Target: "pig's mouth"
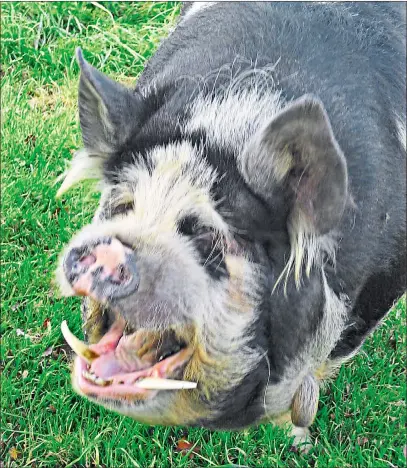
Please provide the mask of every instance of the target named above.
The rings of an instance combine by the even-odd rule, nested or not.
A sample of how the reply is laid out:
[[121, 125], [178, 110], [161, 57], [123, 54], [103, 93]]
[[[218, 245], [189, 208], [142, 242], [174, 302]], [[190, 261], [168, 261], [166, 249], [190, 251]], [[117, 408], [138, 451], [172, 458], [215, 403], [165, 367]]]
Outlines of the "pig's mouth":
[[125, 334], [126, 324], [120, 317], [98, 343], [89, 346], [77, 339], [69, 330], [65, 321], [61, 327], [65, 338], [77, 355], [75, 359], [72, 377], [74, 387], [79, 393], [94, 399], [122, 401], [135, 403], [152, 398], [160, 391], [169, 390], [194, 389], [197, 384], [193, 382], [186, 382], [181, 380], [183, 372], [193, 353], [192, 347], [180, 341], [172, 330], [159, 333], [142, 329], [130, 334]]
[[[61, 327], [65, 338], [77, 355], [74, 363], [73, 378], [73, 386], [79, 393], [95, 399], [116, 400], [138, 402], [153, 397], [158, 391], [169, 390], [194, 389], [197, 384], [180, 380], [187, 364], [193, 353], [193, 347], [180, 340], [173, 329], [160, 332], [142, 329], [131, 332], [127, 330], [128, 325], [121, 316], [117, 316], [115, 322], [98, 343], [89, 346], [79, 340], [69, 331], [65, 321]], [[115, 237], [102, 237], [71, 248], [65, 257], [63, 267], [66, 277], [76, 295], [88, 296], [101, 303], [116, 301], [136, 293], [139, 287], [139, 275], [135, 252]]]

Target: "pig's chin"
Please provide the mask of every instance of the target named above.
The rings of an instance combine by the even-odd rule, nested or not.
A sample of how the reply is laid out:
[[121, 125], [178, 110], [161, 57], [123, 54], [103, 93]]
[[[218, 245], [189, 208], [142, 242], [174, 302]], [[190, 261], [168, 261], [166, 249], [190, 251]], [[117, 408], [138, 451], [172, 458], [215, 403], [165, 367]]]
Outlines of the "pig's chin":
[[[100, 341], [89, 346], [82, 344], [82, 347], [70, 343], [77, 355], [74, 362], [72, 377], [74, 389], [80, 394], [95, 400], [126, 403], [137, 403], [154, 398], [159, 392], [193, 387], [187, 385], [192, 383], [185, 382], [183, 387], [182, 377], [186, 366], [192, 355], [192, 347], [179, 340], [171, 330], [158, 332], [140, 329], [132, 333], [126, 333], [126, 325], [123, 319], [118, 319]], [[165, 388], [167, 381], [169, 386], [173, 388]], [[152, 389], [158, 381], [158, 387]]]

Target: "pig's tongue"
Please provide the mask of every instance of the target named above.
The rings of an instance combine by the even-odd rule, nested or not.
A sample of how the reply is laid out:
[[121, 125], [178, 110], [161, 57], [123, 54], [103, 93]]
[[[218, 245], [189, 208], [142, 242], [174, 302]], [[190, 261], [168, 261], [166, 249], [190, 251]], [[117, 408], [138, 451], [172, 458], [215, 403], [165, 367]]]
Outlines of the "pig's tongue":
[[117, 358], [114, 352], [110, 352], [98, 358], [93, 361], [91, 365], [91, 371], [100, 377], [106, 380], [115, 375], [123, 372], [127, 372], [126, 368]]
[[145, 359], [142, 360], [138, 358], [135, 352], [134, 340], [129, 337], [123, 336], [116, 347], [97, 358], [92, 361], [90, 370], [98, 376], [106, 380], [120, 373], [128, 373], [142, 370], [149, 367], [153, 364]]

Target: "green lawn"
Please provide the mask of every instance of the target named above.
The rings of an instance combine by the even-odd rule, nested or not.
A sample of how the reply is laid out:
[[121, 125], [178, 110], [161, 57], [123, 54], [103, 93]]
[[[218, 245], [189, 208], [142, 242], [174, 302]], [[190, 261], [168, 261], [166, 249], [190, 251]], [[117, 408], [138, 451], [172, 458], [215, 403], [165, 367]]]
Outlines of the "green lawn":
[[[167, 34], [179, 12], [179, 5], [172, 3], [84, 3], [2, 3], [2, 67], [1, 71], [2, 151], [1, 189], [2, 203], [2, 258], [1, 435], [0, 458], [5, 466], [146, 467], [182, 467], [246, 465], [252, 467], [404, 467], [406, 381], [405, 376], [405, 302], [400, 301], [360, 353], [323, 392], [313, 432], [315, 446], [307, 456], [290, 451], [290, 442], [282, 430], [266, 425], [239, 433], [213, 432], [199, 429], [148, 427], [109, 412], [76, 396], [70, 387], [69, 366], [70, 355], [65, 345], [59, 327], [62, 320], [68, 318], [74, 332], [80, 336], [79, 299], [58, 299], [51, 283], [58, 253], [74, 232], [90, 220], [98, 199], [97, 193], [89, 195], [83, 186], [70, 192], [60, 200], [54, 199], [58, 187], [53, 182], [63, 171], [74, 150], [81, 145], [76, 103], [78, 68], [73, 58], [75, 47], [80, 45], [91, 63], [126, 83], [133, 83], [162, 37]], [[183, 437], [196, 446], [196, 454], [177, 452], [177, 441]]]

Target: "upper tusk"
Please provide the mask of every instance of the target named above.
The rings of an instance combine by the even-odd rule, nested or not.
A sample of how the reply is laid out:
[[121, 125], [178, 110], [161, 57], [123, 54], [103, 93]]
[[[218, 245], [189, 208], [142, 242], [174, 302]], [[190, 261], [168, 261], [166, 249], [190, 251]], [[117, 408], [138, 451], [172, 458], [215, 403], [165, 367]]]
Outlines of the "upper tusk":
[[76, 337], [69, 329], [66, 321], [63, 321], [61, 325], [61, 330], [64, 337], [67, 343], [78, 356], [82, 357], [87, 364], [91, 364], [93, 360], [99, 357], [97, 353], [91, 350], [88, 345], [87, 345]]
[[152, 377], [148, 377], [143, 379], [136, 382], [135, 385], [138, 387], [151, 390], [170, 390], [189, 389], [193, 389], [197, 387], [197, 383], [193, 382], [176, 380], [157, 378]]

